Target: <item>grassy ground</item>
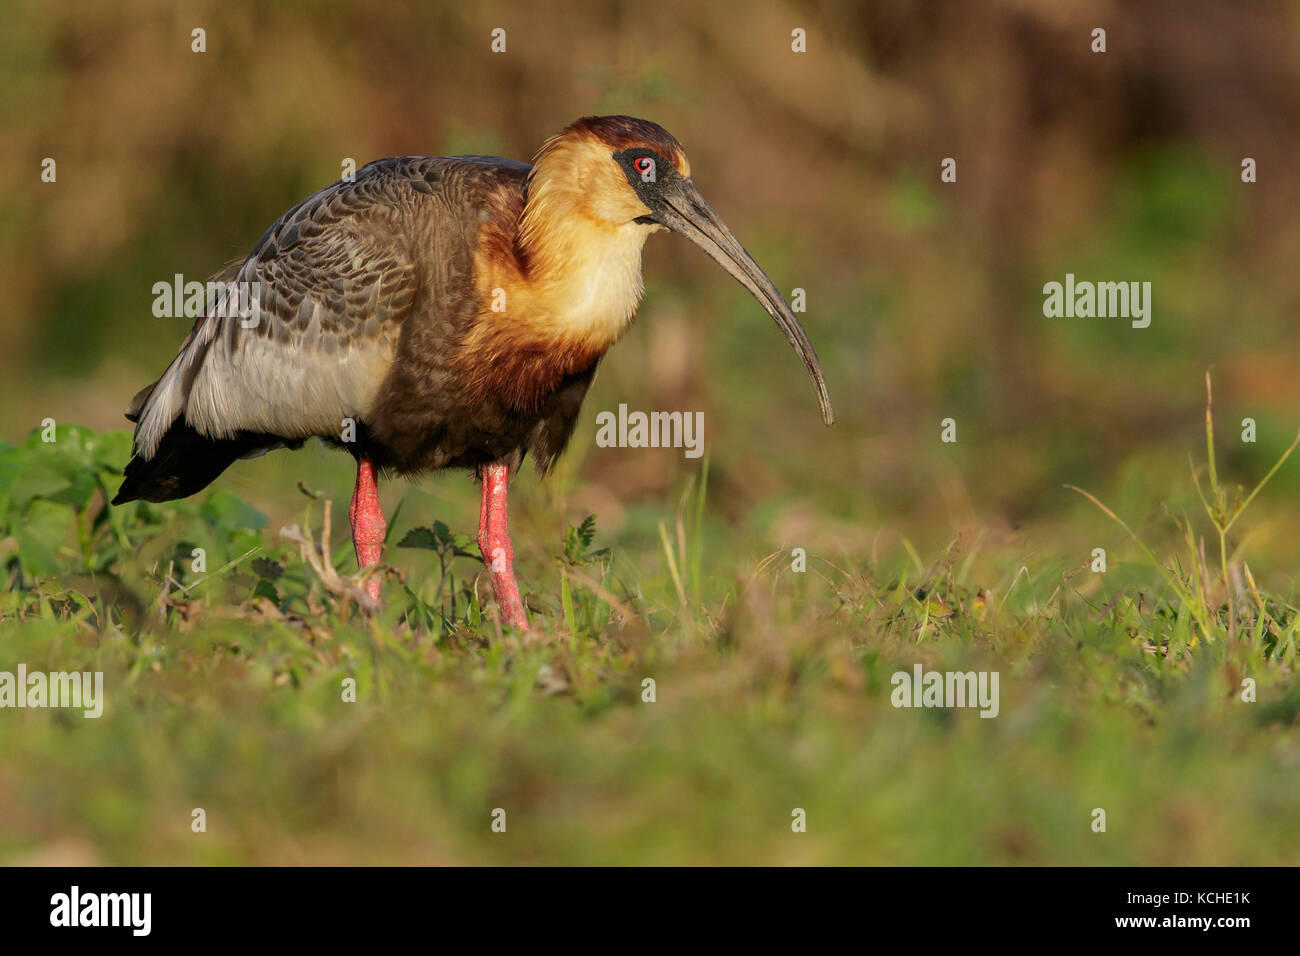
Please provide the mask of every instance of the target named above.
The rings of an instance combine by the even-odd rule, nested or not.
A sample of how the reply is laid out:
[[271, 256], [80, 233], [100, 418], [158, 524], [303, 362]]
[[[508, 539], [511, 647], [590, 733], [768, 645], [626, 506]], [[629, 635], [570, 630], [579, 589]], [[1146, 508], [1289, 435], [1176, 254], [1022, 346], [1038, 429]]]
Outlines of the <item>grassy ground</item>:
[[[60, 710], [8, 710], [0, 728], [0, 859], [8, 862], [201, 863], [913, 863], [1244, 864], [1300, 862], [1300, 749], [1296, 594], [1262, 592], [1230, 529], [1224, 566], [1217, 561], [1218, 536], [1160, 536], [1145, 550], [1114, 524], [1105, 574], [1034, 539], [976, 529], [928, 552], [908, 541], [857, 549], [809, 548], [806, 572], [795, 571], [788, 523], [726, 517], [719, 476], [699, 466], [662, 505], [634, 508], [614, 535], [570, 518], [581, 489], [570, 472], [541, 487], [524, 478], [516, 495], [521, 578], [536, 624], [531, 634], [500, 633], [472, 541], [473, 486], [448, 478], [436, 505], [410, 490], [390, 522], [385, 611], [369, 618], [353, 604], [352, 559], [340, 515], [305, 485], [293, 519], [304, 542], [333, 531], [330, 567], [312, 568], [304, 546], [227, 490], [200, 501], [103, 509], [129, 438], [61, 426], [54, 440], [5, 449], [0, 465], [11, 587], [3, 594], [0, 669], [104, 671], [108, 705], [98, 721]], [[892, 707], [892, 673], [927, 668], [1000, 673], [1000, 713]], [[309, 457], [283, 456], [282, 468], [343, 483], [342, 462], [321, 473]], [[1199, 470], [1210, 513], [1218, 513], [1219, 475]], [[806, 833], [791, 830], [795, 808], [806, 811]], [[205, 811], [206, 832], [192, 831], [194, 809]], [[1255, 702], [1243, 701], [1243, 678], [1255, 681]], [[505, 810], [505, 833], [492, 830], [494, 810]], [[1080, 516], [1101, 515], [1078, 497]]]

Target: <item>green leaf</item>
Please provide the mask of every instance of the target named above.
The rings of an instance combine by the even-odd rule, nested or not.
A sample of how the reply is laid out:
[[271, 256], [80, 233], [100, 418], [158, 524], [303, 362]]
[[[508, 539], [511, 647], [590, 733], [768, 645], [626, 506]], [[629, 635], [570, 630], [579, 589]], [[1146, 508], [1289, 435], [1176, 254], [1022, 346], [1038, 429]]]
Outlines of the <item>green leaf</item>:
[[595, 521], [595, 514], [589, 514], [580, 525], [577, 531], [578, 537], [581, 538], [584, 548], [589, 547], [593, 540], [596, 532]]
[[37, 499], [51, 499], [69, 489], [73, 482], [53, 457], [40, 457], [29, 453], [19, 465], [10, 488], [9, 507], [16, 513], [23, 513], [30, 502]]
[[284, 567], [274, 560], [262, 557], [253, 560], [250, 564], [253, 571], [258, 574], [260, 578], [268, 580], [276, 580], [283, 576], [284, 572]]
[[100, 434], [99, 439], [93, 449], [95, 460], [101, 467], [112, 470], [120, 475], [131, 456], [132, 433], [128, 431], [116, 430]]
[[596, 533], [595, 514], [586, 517], [580, 525], [569, 527], [566, 531], [563, 553], [566, 560], [574, 566], [583, 566], [593, 564], [609, 554], [608, 549], [602, 549], [593, 552], [589, 550]]
[[9, 509], [12, 487], [17, 478], [21, 468], [22, 453], [10, 443], [0, 440], [0, 527], [7, 527], [9, 520]]
[[223, 489], [216, 489], [200, 507], [201, 518], [215, 529], [232, 531], [244, 529], [259, 530], [268, 525], [269, 520], [265, 515], [230, 492]]
[[58, 549], [71, 530], [75, 513], [73, 508], [65, 504], [44, 500], [36, 500], [31, 502], [13, 531], [18, 547], [19, 562], [25, 574], [40, 576], [52, 576], [64, 569], [58, 557]]
[[426, 527], [418, 527], [410, 530], [397, 545], [400, 548], [414, 548], [438, 551], [440, 543], [434, 531]]

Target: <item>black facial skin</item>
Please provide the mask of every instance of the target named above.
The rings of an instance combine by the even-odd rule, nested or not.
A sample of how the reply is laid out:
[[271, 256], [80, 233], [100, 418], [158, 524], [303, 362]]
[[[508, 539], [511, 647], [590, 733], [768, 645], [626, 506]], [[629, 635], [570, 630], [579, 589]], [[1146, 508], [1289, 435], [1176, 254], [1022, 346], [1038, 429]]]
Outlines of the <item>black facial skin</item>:
[[[629, 183], [645, 205], [652, 210], [652, 215], [637, 218], [635, 222], [643, 224], [665, 224], [654, 214], [662, 206], [665, 187], [671, 187], [684, 181], [674, 166], [655, 151], [647, 148], [633, 148], [614, 152], [613, 157], [624, 171]], [[635, 167], [635, 161], [643, 157], [651, 159], [655, 164], [653, 180], [646, 181]]]
[[[829, 425], [833, 423], [833, 414], [821, 368], [807, 335], [775, 286], [699, 193], [691, 180], [682, 176], [675, 167], [655, 151], [643, 146], [613, 152], [613, 159], [619, 163], [636, 194], [651, 212], [634, 220], [638, 224], [663, 226], [690, 239], [750, 291], [776, 322], [802, 360], [816, 390], [824, 421]], [[639, 157], [648, 157], [655, 162], [654, 179], [646, 182], [634, 166]]]

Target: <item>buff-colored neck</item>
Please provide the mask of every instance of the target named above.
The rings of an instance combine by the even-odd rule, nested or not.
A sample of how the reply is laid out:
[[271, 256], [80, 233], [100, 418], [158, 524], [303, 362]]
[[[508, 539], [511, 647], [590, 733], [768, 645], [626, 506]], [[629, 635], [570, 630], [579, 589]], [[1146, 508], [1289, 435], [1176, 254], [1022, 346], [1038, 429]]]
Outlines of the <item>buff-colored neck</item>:
[[585, 138], [561, 135], [547, 144], [537, 158], [520, 223], [518, 242], [526, 272], [526, 303], [534, 313], [529, 318], [553, 334], [586, 339], [593, 345], [608, 347], [623, 333], [636, 310], [642, 291], [641, 260], [644, 243], [651, 230], [632, 221], [646, 212], [603, 145]]

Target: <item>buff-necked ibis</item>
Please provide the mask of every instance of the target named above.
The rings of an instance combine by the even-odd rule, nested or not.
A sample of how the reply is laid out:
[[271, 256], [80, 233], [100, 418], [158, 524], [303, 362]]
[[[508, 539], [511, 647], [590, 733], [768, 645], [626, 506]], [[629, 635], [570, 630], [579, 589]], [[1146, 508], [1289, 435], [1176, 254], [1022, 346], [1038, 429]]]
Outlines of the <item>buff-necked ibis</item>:
[[[317, 436], [352, 453], [358, 466], [349, 516], [359, 566], [378, 564], [386, 528], [377, 493], [378, 473], [409, 475], [451, 467], [474, 469], [483, 484], [479, 539], [503, 621], [520, 629], [529, 626], [513, 572], [513, 550], [507, 531], [507, 481], [529, 452], [543, 475], [566, 445], [599, 360], [627, 329], [642, 295], [641, 250], [649, 234], [667, 228], [691, 239], [750, 291], [780, 326], [812, 377], [827, 425], [833, 417], [820, 365], [805, 332], [776, 288], [695, 188], [682, 145], [659, 125], [638, 118], [583, 117], [544, 144], [531, 165], [499, 157], [407, 157], [379, 160], [300, 202], [272, 225], [246, 258], [217, 279], [254, 293], [241, 311], [211, 301], [162, 376], [135, 396], [126, 414], [136, 424], [133, 453], [114, 504], [140, 499], [157, 502], [190, 496], [209, 484], [235, 460]], [[378, 601], [379, 579], [371, 577], [368, 592]]]

